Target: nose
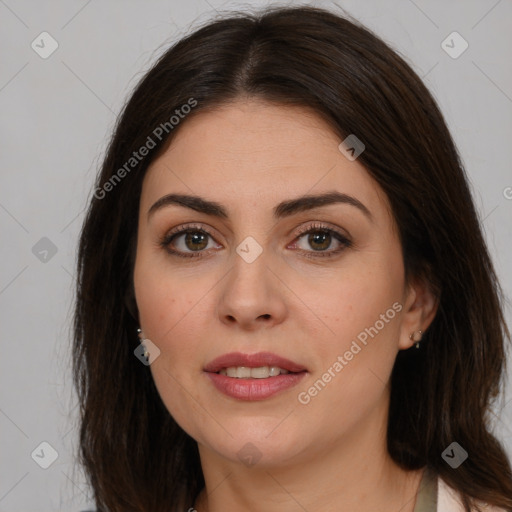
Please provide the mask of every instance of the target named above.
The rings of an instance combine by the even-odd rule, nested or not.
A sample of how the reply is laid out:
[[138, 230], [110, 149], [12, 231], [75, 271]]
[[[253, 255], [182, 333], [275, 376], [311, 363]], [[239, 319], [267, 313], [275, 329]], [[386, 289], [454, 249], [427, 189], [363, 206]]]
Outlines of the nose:
[[264, 250], [257, 259], [249, 263], [237, 254], [234, 257], [233, 266], [220, 286], [220, 294], [218, 304], [218, 314], [221, 321], [231, 327], [236, 326], [242, 330], [251, 331], [263, 328], [269, 328], [280, 324], [285, 318], [287, 309], [285, 296], [287, 288], [279, 276], [277, 270], [272, 268]]

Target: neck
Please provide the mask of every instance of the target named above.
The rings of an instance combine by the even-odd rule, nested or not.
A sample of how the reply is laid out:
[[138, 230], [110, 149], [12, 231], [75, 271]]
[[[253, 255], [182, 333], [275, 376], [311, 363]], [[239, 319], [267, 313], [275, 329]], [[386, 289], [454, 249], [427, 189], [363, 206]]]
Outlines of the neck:
[[390, 457], [386, 448], [386, 414], [377, 424], [370, 420], [366, 426], [358, 425], [353, 431], [335, 442], [326, 444], [326, 449], [312, 453], [306, 450], [301, 454], [300, 459], [294, 460], [285, 465], [257, 464], [250, 467], [223, 457], [203, 445], [199, 445], [199, 449], [205, 482], [205, 487], [196, 501], [195, 508], [198, 512], [218, 512], [228, 510], [250, 510], [254, 512], [295, 512], [299, 510], [332, 511], [334, 502], [337, 510], [356, 510], [360, 512], [389, 511], [413, 512], [417, 493], [423, 470], [411, 471], [402, 470]]

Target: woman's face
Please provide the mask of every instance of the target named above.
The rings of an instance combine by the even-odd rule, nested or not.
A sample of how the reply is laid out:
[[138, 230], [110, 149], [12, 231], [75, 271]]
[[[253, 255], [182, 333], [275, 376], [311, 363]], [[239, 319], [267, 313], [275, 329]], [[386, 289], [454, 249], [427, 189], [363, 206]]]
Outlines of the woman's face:
[[[168, 150], [152, 163], [143, 181], [134, 280], [141, 329], [161, 352], [149, 367], [163, 402], [178, 424], [199, 443], [200, 451], [225, 460], [272, 465], [303, 461], [370, 431], [381, 436], [385, 428], [389, 389], [387, 385], [398, 350], [411, 347], [410, 332], [426, 328], [430, 319], [422, 308], [426, 301], [419, 288], [405, 287], [401, 248], [386, 197], [358, 160], [349, 160], [338, 147], [341, 141], [323, 120], [306, 110], [249, 100], [186, 119]], [[188, 207], [169, 200], [159, 201], [171, 193], [200, 199], [187, 199]], [[302, 201], [303, 196], [319, 196], [338, 193], [338, 201]], [[178, 228], [190, 228], [190, 233], [172, 234]]]

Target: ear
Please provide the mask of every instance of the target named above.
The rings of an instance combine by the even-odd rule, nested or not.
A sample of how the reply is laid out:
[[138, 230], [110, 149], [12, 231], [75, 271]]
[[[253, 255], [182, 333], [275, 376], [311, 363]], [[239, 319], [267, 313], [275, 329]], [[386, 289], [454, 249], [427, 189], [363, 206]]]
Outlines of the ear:
[[400, 331], [399, 342], [399, 349], [404, 350], [409, 349], [417, 341], [410, 339], [410, 335], [415, 332], [421, 330], [423, 334], [425, 333], [435, 317], [438, 307], [438, 299], [425, 279], [415, 279], [407, 288]]

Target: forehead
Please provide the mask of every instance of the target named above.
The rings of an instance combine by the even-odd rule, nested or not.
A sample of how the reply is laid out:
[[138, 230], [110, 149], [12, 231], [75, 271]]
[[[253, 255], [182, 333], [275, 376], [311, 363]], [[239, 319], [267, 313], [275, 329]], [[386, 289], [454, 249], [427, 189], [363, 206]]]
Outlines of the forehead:
[[232, 207], [233, 213], [245, 207], [270, 209], [279, 201], [302, 195], [335, 190], [355, 196], [362, 202], [377, 208], [387, 209], [386, 199], [377, 184], [359, 162], [348, 160], [338, 148], [341, 139], [324, 119], [310, 109], [300, 107], [276, 105], [256, 100], [242, 100], [210, 111], [200, 112], [183, 121], [169, 147], [149, 167], [144, 180], [142, 198], [143, 206], [147, 209], [163, 195], [175, 192], [192, 194], [210, 198]]
[[328, 124], [312, 109], [296, 106], [285, 106], [254, 99], [248, 99], [237, 101], [211, 110], [194, 113], [189, 119], [185, 118], [168, 150], [177, 156], [193, 147], [197, 150], [192, 154], [187, 155], [188, 159], [196, 157], [201, 160], [209, 154], [224, 155], [226, 159], [235, 160], [242, 157], [245, 163], [248, 155], [252, 157], [247, 163], [252, 164], [260, 162], [268, 165], [273, 161], [281, 167], [287, 164], [295, 166], [314, 149], [317, 153], [339, 143], [339, 138]]

